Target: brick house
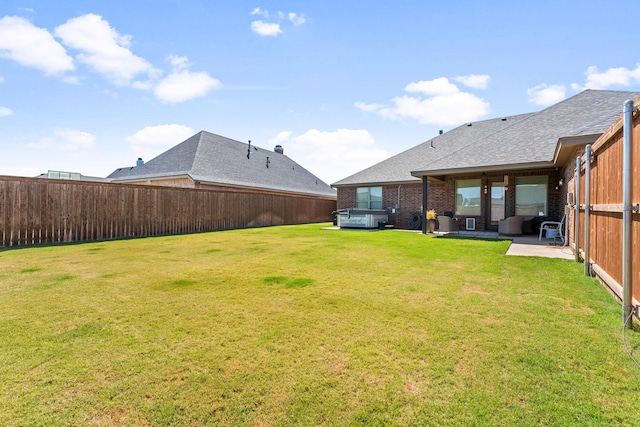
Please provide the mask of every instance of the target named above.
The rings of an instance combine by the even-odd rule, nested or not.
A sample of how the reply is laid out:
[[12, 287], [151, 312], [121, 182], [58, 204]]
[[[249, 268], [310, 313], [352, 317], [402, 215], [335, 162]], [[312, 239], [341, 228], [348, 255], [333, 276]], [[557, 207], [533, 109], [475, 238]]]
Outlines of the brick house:
[[586, 145], [594, 142], [621, 114], [624, 101], [637, 98], [640, 94], [636, 92], [587, 90], [538, 112], [504, 117], [464, 124], [331, 185], [337, 189], [337, 209], [360, 208], [385, 209], [389, 215], [389, 222], [400, 228], [409, 228], [413, 216], [418, 213], [422, 216], [425, 209], [435, 209], [439, 216], [449, 211], [458, 219], [462, 229], [468, 227], [477, 230], [497, 230], [499, 220], [516, 215], [533, 217], [534, 226], [544, 220], [560, 221], [569, 196], [566, 184], [573, 176], [575, 157]]

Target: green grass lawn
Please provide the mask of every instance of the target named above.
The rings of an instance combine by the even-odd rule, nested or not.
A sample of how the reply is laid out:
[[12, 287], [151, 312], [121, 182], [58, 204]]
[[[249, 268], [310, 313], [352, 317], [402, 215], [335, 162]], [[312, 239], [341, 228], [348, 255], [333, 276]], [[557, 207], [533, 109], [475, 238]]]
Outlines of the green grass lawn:
[[[640, 372], [621, 347], [621, 307], [600, 285], [582, 275], [582, 265], [566, 260], [504, 256], [509, 242], [442, 238], [398, 231], [367, 232], [322, 230], [322, 225], [314, 224], [0, 251], [0, 426], [95, 426], [244, 425], [267, 426], [314, 425], [593, 426], [640, 424]], [[640, 333], [626, 334], [632, 348], [640, 349]]]

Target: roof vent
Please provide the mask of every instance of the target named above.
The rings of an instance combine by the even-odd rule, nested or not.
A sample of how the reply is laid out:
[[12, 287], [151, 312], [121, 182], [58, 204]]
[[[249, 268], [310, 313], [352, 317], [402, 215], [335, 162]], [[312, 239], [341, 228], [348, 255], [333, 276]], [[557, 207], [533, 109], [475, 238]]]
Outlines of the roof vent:
[[471, 127], [472, 125], [472, 123], [467, 123], [467, 127]]
[[500, 120], [504, 121], [507, 121], [507, 117], [504, 117]]
[[443, 130], [439, 130], [439, 135], [442, 135], [443, 134]]
[[136, 165], [136, 167], [142, 166], [144, 163], [144, 162], [140, 156], [137, 160]]
[[280, 145], [276, 145], [274, 149], [274, 152], [281, 154], [284, 154], [284, 150], [282, 146]]

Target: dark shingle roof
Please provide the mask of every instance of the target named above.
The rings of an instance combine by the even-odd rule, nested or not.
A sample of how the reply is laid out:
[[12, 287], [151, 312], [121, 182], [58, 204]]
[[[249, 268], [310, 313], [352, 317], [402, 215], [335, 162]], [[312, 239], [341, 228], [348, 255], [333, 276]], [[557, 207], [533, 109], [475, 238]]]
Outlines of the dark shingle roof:
[[480, 140], [497, 131], [513, 126], [532, 114], [524, 114], [502, 118], [486, 120], [463, 125], [435, 137], [412, 148], [337, 182], [331, 185], [336, 187], [354, 185], [365, 183], [377, 184], [390, 183], [417, 182], [418, 178], [412, 177], [411, 172], [424, 165], [426, 162], [451, 155], [457, 151], [464, 148], [465, 143]]
[[342, 186], [375, 183], [379, 184], [411, 181], [411, 171], [418, 175], [476, 168], [494, 168], [498, 170], [511, 166], [544, 165], [552, 166], [559, 138], [589, 135], [599, 135], [612, 125], [622, 112], [624, 101], [640, 96], [638, 92], [586, 90], [576, 95], [539, 112], [481, 121], [463, 125], [333, 184], [335, 186]]
[[116, 169], [108, 178], [115, 182], [168, 177], [188, 176], [195, 181], [226, 185], [296, 193], [335, 197], [335, 190], [285, 155], [257, 147], [251, 146], [249, 159], [247, 156], [249, 145], [241, 142], [203, 131], [202, 131], [140, 166]]

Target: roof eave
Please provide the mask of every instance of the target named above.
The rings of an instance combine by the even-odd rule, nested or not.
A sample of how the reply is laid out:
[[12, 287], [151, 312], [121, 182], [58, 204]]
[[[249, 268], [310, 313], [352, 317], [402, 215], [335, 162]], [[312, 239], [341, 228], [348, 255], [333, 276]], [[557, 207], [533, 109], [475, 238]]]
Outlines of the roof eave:
[[563, 137], [559, 138], [554, 155], [553, 162], [558, 166], [564, 166], [569, 160], [569, 158], [576, 148], [589, 144], [593, 144], [603, 134], [598, 133], [596, 134], [581, 135], [577, 136]]
[[134, 178], [120, 179], [114, 180], [111, 182], [134, 183], [144, 181], [149, 181], [160, 180], [168, 178], [174, 179], [177, 178], [187, 178], [196, 184], [202, 184], [226, 187], [240, 188], [248, 190], [256, 190], [280, 193], [301, 196], [311, 196], [332, 199], [336, 199], [337, 196], [333, 194], [321, 193], [315, 193], [291, 190], [245, 185], [221, 182], [199, 179], [189, 174], [181, 174], [179, 175], [167, 175], [147, 176]]
[[229, 187], [240, 188], [248, 190], [255, 190], [279, 193], [301, 196], [307, 196], [321, 197], [331, 199], [336, 199], [337, 195], [333, 194], [321, 193], [316, 193], [299, 191], [282, 189], [267, 187], [263, 187], [231, 183], [227, 183], [212, 181], [201, 179], [196, 179], [190, 176], [189, 177], [197, 184], [202, 184], [219, 186], [224, 187]]
[[414, 177], [433, 176], [459, 175], [492, 172], [496, 172], [520, 170], [535, 169], [555, 167], [556, 165], [551, 161], [542, 161], [538, 162], [493, 165], [470, 167], [440, 169], [413, 171], [411, 173]]
[[171, 175], [173, 174], [159, 175], [156, 174], [152, 175], [142, 175], [134, 176], [119, 178], [113, 178], [111, 182], [121, 182], [125, 183], [128, 182], [149, 181], [165, 179], [188, 178], [192, 180], [194, 179], [187, 173], [180, 173], [182, 174]]
[[343, 184], [337, 183], [331, 184], [331, 187], [336, 188], [354, 187], [363, 186], [371, 187], [372, 186], [400, 185], [416, 184], [420, 182], [418, 179], [411, 179], [409, 180], [382, 181], [373, 181], [375, 182], [369, 181], [363, 182], [349, 183]]

